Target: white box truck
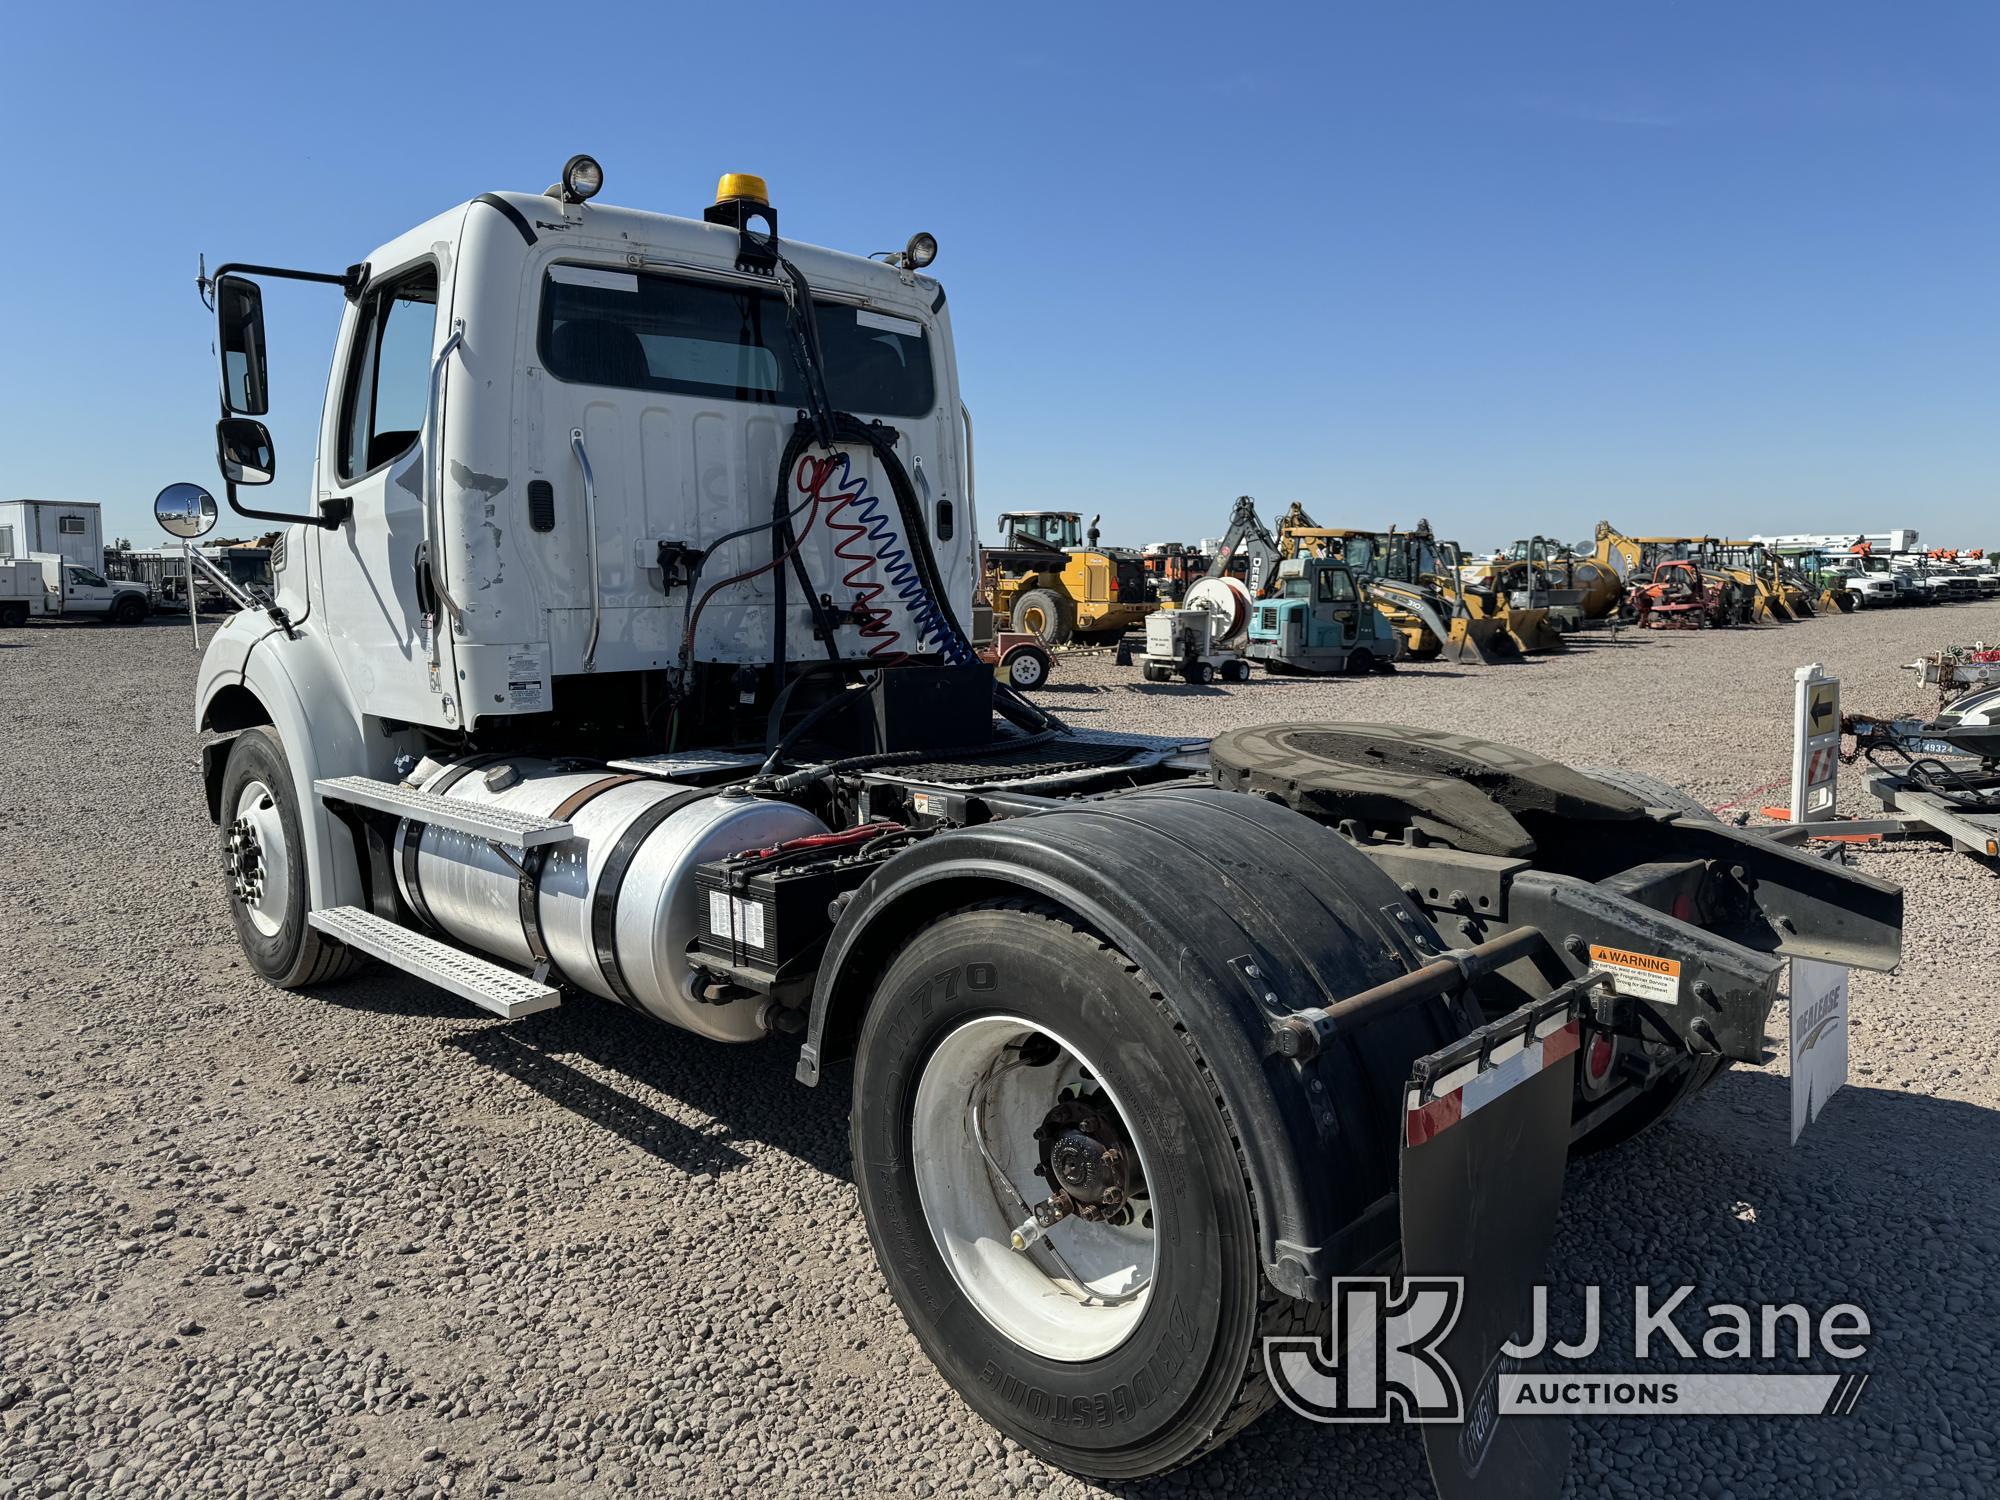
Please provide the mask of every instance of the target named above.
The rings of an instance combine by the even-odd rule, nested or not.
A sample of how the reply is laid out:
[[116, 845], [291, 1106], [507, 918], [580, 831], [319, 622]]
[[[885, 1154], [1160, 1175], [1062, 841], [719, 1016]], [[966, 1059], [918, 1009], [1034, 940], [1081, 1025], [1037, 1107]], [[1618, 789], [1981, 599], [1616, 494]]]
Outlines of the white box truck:
[[0, 502], [0, 560], [29, 558], [37, 554], [53, 554], [101, 573], [104, 565], [101, 507], [97, 502], [17, 499]]

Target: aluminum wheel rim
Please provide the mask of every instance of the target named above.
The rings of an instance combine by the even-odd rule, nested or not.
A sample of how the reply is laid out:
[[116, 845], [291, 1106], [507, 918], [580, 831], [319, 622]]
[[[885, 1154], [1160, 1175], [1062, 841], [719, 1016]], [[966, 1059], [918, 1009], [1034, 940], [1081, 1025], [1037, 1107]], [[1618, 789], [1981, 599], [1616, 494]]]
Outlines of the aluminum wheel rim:
[[289, 849], [277, 801], [265, 783], [254, 779], [242, 787], [225, 843], [225, 862], [233, 899], [241, 906], [257, 933], [272, 938], [282, 930], [288, 911], [291, 879]]
[[[1133, 1222], [1124, 1226], [1069, 1217], [1050, 1227], [1041, 1242], [1016, 1251], [1011, 1235], [1051, 1189], [1034, 1171], [1041, 1157], [1033, 1132], [1072, 1084], [1103, 1092], [1121, 1122], [1132, 1118], [1092, 1062], [1056, 1032], [1015, 1016], [988, 1016], [965, 1022], [946, 1036], [927, 1060], [917, 1084], [912, 1111], [912, 1168], [927, 1226], [958, 1288], [996, 1330], [1024, 1349], [1051, 1359], [1071, 1363], [1101, 1358], [1128, 1340], [1144, 1315], [1157, 1275], [1159, 1226], [1151, 1198], [1133, 1198]], [[1035, 1036], [1059, 1048], [1056, 1061], [1033, 1067], [1020, 1057], [1020, 1045]], [[1140, 1177], [1151, 1182], [1150, 1161], [1134, 1139]]]

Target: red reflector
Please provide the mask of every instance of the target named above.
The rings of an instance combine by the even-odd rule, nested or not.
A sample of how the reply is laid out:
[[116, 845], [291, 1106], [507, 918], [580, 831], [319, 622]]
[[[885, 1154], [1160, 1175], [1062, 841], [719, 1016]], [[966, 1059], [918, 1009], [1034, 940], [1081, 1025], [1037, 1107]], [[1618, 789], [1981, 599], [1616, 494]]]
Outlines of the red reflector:
[[1593, 1038], [1588, 1052], [1587, 1065], [1592, 1082], [1599, 1082], [1609, 1073], [1614, 1057], [1614, 1045], [1607, 1036], [1600, 1034]]

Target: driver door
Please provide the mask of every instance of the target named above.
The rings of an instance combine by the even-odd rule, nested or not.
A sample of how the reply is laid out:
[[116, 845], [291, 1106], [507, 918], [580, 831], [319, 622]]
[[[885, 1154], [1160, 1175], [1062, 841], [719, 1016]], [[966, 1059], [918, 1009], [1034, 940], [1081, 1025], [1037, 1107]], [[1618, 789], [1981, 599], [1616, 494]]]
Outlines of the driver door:
[[1355, 644], [1358, 634], [1360, 600], [1352, 575], [1343, 568], [1320, 569], [1316, 583], [1317, 616], [1323, 621], [1323, 637], [1311, 644], [1328, 647], [1349, 647]]
[[340, 366], [323, 421], [317, 484], [319, 501], [345, 501], [347, 514], [338, 527], [317, 532], [322, 596], [314, 602], [337, 646], [333, 653], [358, 706], [366, 713], [422, 723], [455, 724], [459, 720], [450, 628], [424, 570], [426, 458], [438, 451], [436, 434], [427, 442], [432, 366], [442, 330], [439, 265], [428, 255], [373, 277], [346, 316]]

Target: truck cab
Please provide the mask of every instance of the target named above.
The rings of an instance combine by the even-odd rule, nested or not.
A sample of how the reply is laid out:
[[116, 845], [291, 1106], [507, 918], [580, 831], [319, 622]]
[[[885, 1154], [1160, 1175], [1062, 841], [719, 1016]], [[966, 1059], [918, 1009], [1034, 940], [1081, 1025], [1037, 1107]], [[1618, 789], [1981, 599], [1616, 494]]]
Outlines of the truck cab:
[[1356, 675], [1390, 666], [1399, 654], [1401, 640], [1367, 597], [1345, 560], [1301, 555], [1278, 564], [1278, 594], [1257, 604], [1251, 617], [1248, 654], [1269, 670]]

